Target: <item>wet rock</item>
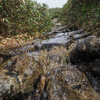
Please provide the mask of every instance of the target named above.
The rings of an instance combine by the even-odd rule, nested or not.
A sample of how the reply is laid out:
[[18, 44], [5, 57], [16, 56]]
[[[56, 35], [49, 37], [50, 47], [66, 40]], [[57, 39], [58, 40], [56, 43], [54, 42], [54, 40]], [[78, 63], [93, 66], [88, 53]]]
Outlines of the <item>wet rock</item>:
[[73, 89], [77, 89], [77, 90], [81, 89], [81, 84], [74, 86], [72, 86]]
[[70, 56], [70, 61], [74, 64], [79, 62], [82, 61], [89, 62], [94, 60], [100, 56], [100, 51], [99, 53], [100, 49], [100, 40], [93, 36], [90, 36], [88, 37], [77, 44], [77, 45], [71, 52], [69, 58]]
[[27, 46], [23, 45], [25, 46], [20, 46], [12, 48], [7, 48], [9, 49], [4, 48], [3, 50], [0, 50], [0, 55], [3, 57], [11, 57], [16, 55], [20, 55], [20, 54], [29, 52], [30, 51], [34, 51], [34, 45], [29, 45]]
[[40, 43], [42, 41], [40, 40], [36, 39], [38, 40], [34, 40], [24, 43], [26, 44], [21, 45], [17, 46], [19, 45], [16, 46], [15, 44], [15, 47], [3, 47], [0, 51], [1, 58], [2, 57], [11, 57], [17, 55], [19, 55], [23, 53], [31, 52], [35, 50], [35, 46], [34, 48], [35, 45]]
[[[59, 32], [67, 30], [67, 27], [63, 28], [64, 27], [60, 27], [53, 30], [54, 33], [50, 33], [49, 36], [54, 35], [47, 40], [35, 40], [31, 41], [19, 46], [17, 46], [13, 48], [7, 48], [0, 51], [0, 55], [5, 57], [10, 56], [9, 60], [5, 61], [0, 67], [0, 99], [7, 100], [59, 100], [90, 100], [94, 99], [95, 100], [99, 100], [100, 98], [97, 92], [93, 90], [99, 91], [99, 83], [94, 77], [90, 77], [92, 76], [91, 72], [89, 75], [88, 71], [90, 71], [90, 67], [92, 72], [97, 74], [98, 72], [93, 68], [98, 68], [99, 64], [98, 63], [96, 67], [94, 64], [92, 68], [89, 63], [88, 64], [84, 63], [86, 61], [84, 56], [82, 55], [81, 54], [81, 50], [83, 54], [84, 50], [85, 51], [89, 53], [89, 55], [84, 55], [89, 58], [91, 54], [97, 51], [99, 51], [99, 48], [97, 44], [99, 43], [99, 39], [97, 39], [94, 37], [89, 37], [83, 40], [83, 42], [79, 39], [82, 38], [86, 37], [90, 34], [86, 33], [81, 33], [84, 31], [82, 30], [77, 30], [77, 31], [61, 33], [56, 33]], [[74, 66], [70, 65], [69, 58], [69, 53], [72, 49], [72, 51], [70, 54], [70, 60], [76, 64], [77, 63], [83, 64], [83, 66]], [[83, 68], [82, 72], [76, 68]], [[79, 40], [80, 43], [77, 43], [76, 40]], [[90, 51], [88, 50], [92, 50], [94, 52], [88, 52]], [[82, 60], [81, 58], [80, 60], [81, 56], [83, 56]], [[89, 62], [93, 60], [88, 60], [88, 62]], [[83, 72], [87, 71], [88, 72], [84, 73]], [[91, 87], [92, 86], [90, 84], [95, 85]], [[75, 30], [77, 29], [71, 28]], [[78, 49], [74, 48], [78, 47]], [[79, 62], [79, 61], [83, 61], [83, 62]], [[76, 47], [74, 46], [77, 45]], [[96, 48], [95, 50], [93, 49]], [[88, 66], [89, 68], [86, 67]], [[89, 77], [88, 79], [86, 78]]]
[[93, 64], [91, 68], [92, 73], [97, 76], [99, 77], [100, 75], [100, 59], [96, 59]]
[[61, 26], [59, 26], [55, 28], [54, 29], [53, 27], [51, 32], [54, 34], [51, 35], [55, 34], [60, 33], [70, 32], [69, 28], [65, 25]]
[[18, 93], [19, 95], [21, 92], [22, 96], [23, 96], [31, 92], [29, 91], [32, 91], [33, 87], [33, 83], [36, 78], [38, 78], [38, 77], [42, 72], [43, 74], [43, 71], [42, 66], [37, 63], [35, 63], [34, 57], [32, 57], [27, 54], [28, 55], [21, 55], [13, 57], [9, 60], [4, 63], [0, 66], [0, 87], [1, 85], [0, 90], [0, 96], [5, 100], [15, 100], [13, 99], [19, 97]]
[[69, 32], [73, 34], [69, 34], [69, 36], [72, 35], [76, 34], [80, 34], [84, 33], [85, 29], [80, 29], [78, 30]]
[[60, 37], [66, 35], [63, 33], [59, 33], [54, 36], [50, 36], [49, 38], [55, 38]]
[[0, 57], [0, 66], [2, 64], [4, 59], [2, 58], [4, 57]]
[[[51, 74], [52, 76], [52, 71], [54, 71], [54, 69], [61, 66], [66, 65], [66, 58], [62, 55], [65, 54], [66, 56], [67, 49], [63, 47], [58, 47], [54, 46], [51, 50], [47, 52], [46, 50], [41, 50], [40, 53], [40, 57], [38, 57], [38, 60], [35, 56], [34, 58], [38, 61], [36, 62], [39, 63], [44, 66], [43, 67], [44, 74], [41, 74], [34, 82], [33, 90], [30, 95], [26, 100], [30, 99], [28, 98], [39, 99], [48, 100], [47, 97], [48, 99], [48, 94], [47, 89], [48, 79]], [[56, 54], [55, 52], [56, 50]]]
[[[68, 66], [64, 67], [56, 68], [54, 72], [52, 74], [51, 78], [49, 80], [47, 87], [47, 93], [49, 93], [48, 98], [48, 99], [53, 100], [53, 99], [56, 100], [93, 100], [91, 99], [98, 100], [100, 98], [98, 93], [95, 92], [90, 85], [89, 81], [88, 80], [78, 69], [73, 66]], [[65, 79], [66, 81], [67, 84], [65, 84]]]
[[74, 26], [67, 27], [71, 30], [69, 31], [74, 31], [78, 30], [78, 27], [73, 25]]
[[[13, 41], [15, 41], [12, 46], [13, 47], [8, 46], [10, 47], [3, 47], [2, 45], [2, 49], [0, 50], [0, 54], [3, 58], [4, 56], [7, 57], [11, 57], [17, 55], [19, 55], [23, 53], [30, 52], [43, 49], [48, 49], [53, 48], [51, 47], [55, 45], [58, 46], [65, 46], [67, 49], [75, 40], [79, 40], [81, 38], [86, 37], [90, 34], [87, 33], [79, 34], [84, 31], [83, 30], [79, 30], [77, 31], [69, 32], [56, 34], [55, 36], [50, 37], [50, 39], [46, 40], [40, 40], [38, 39], [27, 42], [24, 44], [19, 45], [15, 40], [15, 38]], [[7, 41], [5, 40], [3, 40], [7, 42], [3, 42], [6, 43], [7, 43], [8, 40], [12, 43], [12, 38], [10, 41], [10, 39], [7, 39]], [[63, 27], [61, 27], [57, 30], [63, 30]], [[50, 32], [49, 36], [51, 34]]]
[[95, 74], [90, 72], [92, 71], [87, 71], [85, 72], [84, 72], [91, 85], [96, 92], [100, 93], [100, 81], [99, 77], [93, 75]]
[[65, 46], [66, 48], [71, 45], [71, 43], [75, 42], [72, 40], [74, 39], [72, 39], [67, 35], [70, 33], [64, 33], [66, 34], [62, 33], [63, 34], [60, 33], [56, 35], [57, 36], [52, 37], [51, 36], [49, 40], [45, 40], [41, 42], [41, 48], [47, 49], [45, 48], [50, 49], [53, 47], [51, 46]]
[[[91, 86], [90, 83], [84, 74], [78, 70], [76, 66], [68, 65], [67, 66], [66, 59], [65, 60], [67, 49], [61, 46], [62, 47], [58, 47], [54, 46], [50, 51], [43, 50], [40, 52], [41, 56], [39, 59], [37, 59], [38, 62], [43, 65], [44, 73], [45, 74], [41, 74], [40, 77], [35, 80], [34, 88], [30, 95], [26, 100], [31, 99], [36, 99], [41, 100], [39, 99], [46, 100], [79, 100], [93, 100], [91, 99], [98, 100], [100, 98], [98, 93], [95, 92]], [[65, 58], [64, 55], [64, 53], [65, 54]], [[95, 88], [96, 90], [96, 87]]]
[[[74, 42], [76, 41], [74, 40], [78, 40], [85, 37], [89, 36], [89, 33], [77, 34], [75, 33], [77, 32], [68, 32], [66, 33], [60, 33], [54, 36], [51, 36], [50, 39], [42, 41], [41, 43], [41, 47], [42, 49], [46, 49], [46, 48], [48, 49], [53, 48], [51, 47], [55, 45], [56, 46], [65, 46], [67, 48]], [[39, 48], [38, 45], [37, 47]]]
[[69, 57], [72, 64], [77, 64], [77, 68], [84, 73], [85, 76], [86, 74], [87, 79], [90, 81], [91, 85], [94, 89], [95, 90], [98, 92], [100, 92], [99, 90], [100, 88], [100, 76], [99, 72], [100, 74], [100, 69], [99, 64], [100, 66], [100, 59], [99, 61], [100, 57], [100, 42], [99, 38], [97, 38], [94, 36], [90, 36], [84, 39], [79, 43], [78, 43], [74, 49], [70, 52]]
[[62, 24], [60, 23], [55, 23], [56, 26], [62, 26]]
[[76, 40], [81, 38], [85, 38], [89, 36], [91, 34], [87, 33], [83, 33], [81, 34], [77, 34], [73, 35], [73, 38]]
[[[25, 98], [33, 89], [34, 88], [38, 87], [38, 92], [36, 92], [34, 93], [40, 97], [38, 98], [42, 97], [47, 94], [46, 93], [44, 90], [46, 82], [45, 84], [46, 77], [45, 79], [45, 73], [49, 72], [51, 73], [53, 69], [54, 69], [61, 66], [62, 64], [63, 63], [67, 63], [65, 62], [67, 61], [63, 62], [63, 60], [63, 59], [67, 60], [61, 55], [65, 53], [66, 53], [66, 48], [62, 47], [53, 47], [49, 52], [49, 53], [45, 50], [40, 51], [40, 53], [38, 52], [27, 53], [22, 55], [18, 55], [13, 57], [7, 61], [3, 63], [0, 67], [0, 80], [1, 88], [0, 94], [1, 92], [1, 97], [6, 100], [15, 100], [16, 98], [20, 98], [20, 96], [23, 98]], [[55, 54], [55, 55], [59, 57], [60, 61], [55, 63], [56, 56], [54, 59], [51, 59], [53, 55], [54, 53], [54, 49], [55, 50], [60, 53]], [[43, 73], [44, 73], [44, 76], [41, 76], [41, 78], [38, 77]], [[36, 79], [38, 80], [39, 78], [39, 81], [36, 81]], [[44, 94], [41, 93], [43, 92]], [[19, 95], [20, 93], [21, 95]], [[50, 57], [51, 55], [51, 58]], [[61, 62], [61, 65], [60, 63]], [[36, 84], [38, 85], [35, 85]]]
[[73, 41], [73, 40], [68, 39], [67, 41], [67, 39], [64, 35], [63, 37], [53, 38], [55, 39], [46, 40], [41, 43], [42, 45], [42, 47], [40, 48], [46, 49], [50, 49], [54, 46], [65, 46], [67, 49], [67, 46], [70, 46]]
[[52, 49], [48, 50], [50, 51], [45, 50], [41, 50], [40, 52], [41, 56], [37, 59], [39, 63], [41, 63], [43, 66], [44, 72], [46, 73], [60, 66], [61, 65], [66, 64], [66, 57], [67, 49], [66, 48], [62, 46], [58, 47], [59, 46], [53, 46]]
[[64, 66], [64, 62], [66, 65], [66, 58], [67, 52], [68, 50], [64, 47], [62, 46], [58, 47], [54, 46], [48, 53], [48, 55], [50, 58], [50, 60], [52, 60], [61, 64], [61, 62]]

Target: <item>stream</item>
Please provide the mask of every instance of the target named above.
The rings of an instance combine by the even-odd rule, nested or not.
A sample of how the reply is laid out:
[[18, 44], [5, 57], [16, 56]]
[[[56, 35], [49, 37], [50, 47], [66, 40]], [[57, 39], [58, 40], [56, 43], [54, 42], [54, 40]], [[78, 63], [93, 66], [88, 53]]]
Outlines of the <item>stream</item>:
[[47, 39], [44, 40], [40, 39], [36, 39], [26, 43], [22, 45], [16, 46], [12, 48], [0, 48], [0, 61], [2, 58], [2, 62], [0, 62], [0, 100], [100, 100], [100, 47], [100, 39], [95, 36], [90, 34], [83, 29], [76, 29], [74, 26], [69, 28], [65, 26], [61, 26], [56, 28], [52, 28], [51, 32], [46, 33]]

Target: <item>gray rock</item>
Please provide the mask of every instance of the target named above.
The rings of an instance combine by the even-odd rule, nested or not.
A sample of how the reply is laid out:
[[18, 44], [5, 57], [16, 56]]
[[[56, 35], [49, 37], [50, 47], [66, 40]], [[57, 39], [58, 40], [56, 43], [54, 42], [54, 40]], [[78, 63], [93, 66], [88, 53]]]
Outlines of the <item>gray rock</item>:
[[21, 92], [22, 97], [23, 96], [31, 92], [33, 88], [34, 81], [38, 76], [39, 75], [44, 72], [43, 71], [43, 70], [37, 62], [36, 64], [33, 56], [35, 55], [31, 54], [32, 55], [28, 54], [24, 54], [26, 55], [21, 55], [13, 57], [7, 61], [3, 63], [0, 67], [0, 96], [5, 100], [14, 100], [14, 98], [17, 98], [21, 96], [19, 95]]
[[70, 57], [70, 61], [74, 64], [79, 62], [80, 61], [84, 61], [89, 62], [94, 60], [99, 57], [100, 53], [100, 40], [98, 39], [94, 36], [90, 36], [86, 38], [77, 44], [77, 45], [71, 52], [69, 56]]
[[100, 86], [100, 77], [99, 79], [100, 75], [100, 39], [95, 37], [96, 36], [90, 36], [84, 39], [79, 43], [78, 43], [74, 49], [70, 52], [69, 57], [72, 64], [77, 64], [77, 68], [83, 72], [86, 76], [90, 82], [91, 84], [94, 88], [94, 90], [98, 91], [99, 93], [100, 91], [99, 92]]

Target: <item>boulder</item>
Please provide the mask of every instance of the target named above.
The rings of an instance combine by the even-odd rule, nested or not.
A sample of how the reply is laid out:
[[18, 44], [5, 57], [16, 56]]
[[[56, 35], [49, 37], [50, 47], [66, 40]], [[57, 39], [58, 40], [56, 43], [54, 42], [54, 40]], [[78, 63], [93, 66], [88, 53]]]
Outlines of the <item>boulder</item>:
[[41, 75], [39, 80], [35, 81], [34, 87], [33, 91], [32, 91], [27, 99], [24, 100], [34, 99], [37, 100], [39, 99], [46, 100], [79, 100], [90, 100], [95, 99], [93, 100], [98, 100], [100, 97], [98, 93], [94, 91], [90, 84], [90, 83], [84, 74], [78, 70], [76, 66], [72, 65], [67, 65], [66, 60], [66, 56], [68, 51], [65, 47], [61, 46], [60, 47], [54, 46], [50, 49], [50, 51], [43, 50], [41, 51], [41, 55], [44, 55], [44, 57], [42, 56], [38, 59], [39, 63], [43, 65], [44, 71], [45, 73]]
[[[86, 36], [90, 35], [87, 33], [83, 33], [82, 34], [83, 30], [78, 30], [80, 31], [68, 32], [69, 33], [56, 34], [55, 36], [51, 36], [49, 40], [35, 40], [25, 43], [24, 45], [16, 46], [12, 48], [6, 48], [1, 50], [0, 53], [0, 63], [2, 63], [0, 67], [0, 99], [7, 100], [54, 100], [75, 100], [73, 99], [82, 100], [90, 100], [94, 99], [95, 100], [99, 100], [100, 98], [99, 94], [93, 89], [97, 90], [99, 84], [97, 82], [94, 78], [90, 76], [94, 75], [89, 72], [84, 73], [82, 72], [76, 67], [78, 66], [70, 65], [68, 57], [68, 54], [72, 63], [76, 64], [79, 63], [82, 65], [83, 64], [80, 68], [84, 67], [84, 71], [89, 68], [91, 67], [91, 71], [96, 74], [98, 73], [95, 68], [98, 68], [99, 64], [96, 65], [95, 63], [97, 63], [95, 59], [96, 59], [97, 56], [99, 59], [99, 39], [93, 36], [88, 37]], [[89, 80], [92, 80], [92, 84], [96, 83], [95, 88], [91, 87], [91, 81]], [[89, 64], [92, 60], [95, 64], [90, 66]], [[3, 57], [10, 57], [9, 60], [2, 58]], [[82, 40], [81, 42], [80, 38], [83, 38], [86, 37], [88, 38]], [[76, 40], [79, 40], [80, 42], [77, 44]], [[70, 50], [71, 51], [70, 56], [69, 54]], [[82, 62], [82, 64], [80, 62], [80, 61], [84, 62], [84, 64]], [[86, 62], [88, 62], [87, 66], [85, 61]], [[70, 48], [65, 48], [68, 46]], [[5, 61], [3, 64], [3, 59]], [[36, 50], [38, 51], [33, 51]]]
[[3, 63], [0, 67], [0, 97], [4, 98], [2, 99], [5, 100], [15, 100], [16, 98], [22, 100], [21, 98], [23, 97], [32, 91], [33, 87], [34, 80], [39, 77], [40, 74], [43, 73], [43, 67], [37, 63], [35, 61], [34, 57], [29, 54], [23, 54], [25, 55], [20, 55], [13, 57], [7, 61]]
[[100, 57], [100, 40], [98, 39], [94, 36], [90, 36], [84, 39], [76, 45], [76, 47], [71, 51], [69, 56], [70, 60], [73, 64], [75, 64], [81, 61], [89, 62], [95, 60], [95, 59]]
[[96, 59], [93, 63], [91, 67], [91, 71], [93, 75], [94, 74], [96, 76], [100, 77], [100, 59]]
[[[63, 64], [63, 58], [62, 54], [65, 53], [66, 53], [66, 48], [61, 47], [61, 50], [64, 50], [62, 51], [60, 51], [59, 47], [54, 47], [49, 53], [45, 50], [39, 51], [41, 52], [36, 52], [28, 53], [21, 55], [19, 55], [12, 57], [7, 61], [3, 63], [0, 67], [0, 95], [1, 99], [8, 100], [15, 100], [16, 98], [20, 100], [21, 100], [27, 96], [35, 87], [36, 89], [35, 84], [39, 83], [38, 82], [37, 80], [40, 80], [40, 82], [39, 84], [44, 84], [46, 83], [42, 83], [45, 81], [45, 77], [43, 75], [43, 78], [41, 75], [43, 74], [52, 72], [52, 70], [56, 68], [61, 66], [61, 61]], [[44, 86], [41, 86], [39, 85], [39, 89], [38, 91], [43, 91]], [[54, 50], [60, 52], [54, 55]], [[56, 57], [59, 59], [59, 62], [56, 61]], [[56, 56], [55, 58], [52, 59], [53, 56]], [[40, 76], [42, 77], [40, 78], [39, 78]], [[64, 63], [66, 63], [65, 61]]]
[[100, 39], [95, 37], [96, 36], [90, 36], [84, 39], [76, 45], [76, 47], [70, 52], [69, 57], [72, 64], [77, 64], [77, 68], [83, 72], [86, 76], [90, 82], [94, 89], [95, 90], [99, 92], [100, 92]]
[[90, 84], [87, 78], [76, 68], [74, 67], [76, 66], [71, 66], [69, 65], [65, 67], [56, 68], [56, 69], [53, 74], [49, 80], [47, 87], [48, 98], [51, 100], [53, 99], [56, 100], [75, 100], [73, 99], [78, 100], [93, 100], [91, 99], [98, 100], [100, 97], [99, 98], [99, 94], [96, 93], [90, 85]]
[[[80, 72], [77, 68], [74, 67], [76, 66], [69, 65], [67, 66], [62, 66], [55, 68], [57, 69], [52, 70], [51, 74], [46, 73], [45, 75], [47, 76], [47, 81], [45, 81], [45, 85], [41, 95], [41, 99], [46, 100], [75, 100], [73, 99], [78, 100], [93, 100], [91, 99], [98, 100], [100, 98], [99, 94], [94, 91], [90, 84], [88, 80], [84, 75], [84, 74]], [[34, 95], [34, 92], [32, 92], [31, 96], [29, 97], [31, 100]], [[36, 98], [35, 96], [35, 99], [39, 99], [39, 93]], [[40, 87], [36, 90], [41, 90]]]

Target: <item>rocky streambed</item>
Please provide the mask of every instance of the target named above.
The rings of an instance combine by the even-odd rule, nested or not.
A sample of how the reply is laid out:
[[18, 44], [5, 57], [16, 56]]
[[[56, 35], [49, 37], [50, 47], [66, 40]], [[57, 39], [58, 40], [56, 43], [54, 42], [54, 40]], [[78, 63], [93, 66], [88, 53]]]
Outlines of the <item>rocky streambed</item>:
[[83, 29], [77, 30], [77, 28], [73, 27], [68, 28], [66, 26], [55, 28], [54, 28], [52, 32], [47, 33], [46, 35], [48, 39], [43, 40], [39, 39], [33, 40], [22, 45], [16, 46], [12, 48], [8, 48], [0, 47], [0, 100], [100, 100], [100, 38], [93, 35], [91, 35]]

